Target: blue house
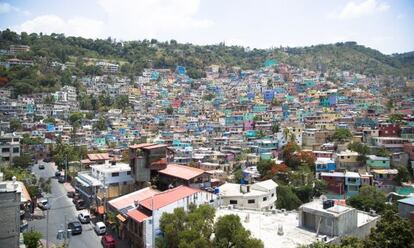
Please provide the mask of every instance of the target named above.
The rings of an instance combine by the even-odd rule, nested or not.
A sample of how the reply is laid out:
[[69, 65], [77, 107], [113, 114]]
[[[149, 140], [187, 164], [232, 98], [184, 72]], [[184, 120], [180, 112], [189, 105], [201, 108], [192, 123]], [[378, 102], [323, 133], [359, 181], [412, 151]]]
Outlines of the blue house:
[[336, 169], [336, 165], [335, 161], [329, 158], [317, 158], [317, 160], [315, 162], [315, 168], [316, 172], [324, 172], [335, 171]]
[[361, 185], [361, 179], [359, 174], [355, 172], [351, 172], [347, 171], [345, 174], [345, 188], [347, 196], [351, 196], [355, 195], [359, 193], [359, 189]]

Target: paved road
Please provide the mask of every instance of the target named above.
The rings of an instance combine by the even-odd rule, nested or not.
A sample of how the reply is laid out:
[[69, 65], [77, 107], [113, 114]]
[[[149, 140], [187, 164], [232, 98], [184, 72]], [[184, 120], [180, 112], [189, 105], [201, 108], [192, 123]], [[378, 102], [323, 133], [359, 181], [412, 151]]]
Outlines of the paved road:
[[[49, 241], [55, 244], [60, 244], [64, 241], [57, 240], [57, 234], [58, 230], [63, 228], [66, 218], [66, 223], [77, 219], [77, 212], [71, 199], [66, 196], [66, 191], [63, 185], [57, 182], [58, 179], [52, 178], [51, 187], [51, 192], [49, 200], [51, 205], [49, 220]], [[97, 247], [102, 247], [100, 243], [101, 237], [96, 235], [96, 234], [93, 230], [92, 224], [83, 224], [83, 230], [82, 234], [73, 236], [70, 241], [69, 247], [77, 248], [90, 247], [92, 248]], [[45, 178], [54, 177], [55, 171], [53, 164], [49, 163], [38, 162], [45, 164], [45, 169], [39, 171], [38, 165], [34, 165], [32, 169], [36, 176]], [[45, 240], [46, 238], [46, 222], [47, 218], [42, 218], [44, 219], [29, 221], [29, 230], [36, 230], [42, 233]]]

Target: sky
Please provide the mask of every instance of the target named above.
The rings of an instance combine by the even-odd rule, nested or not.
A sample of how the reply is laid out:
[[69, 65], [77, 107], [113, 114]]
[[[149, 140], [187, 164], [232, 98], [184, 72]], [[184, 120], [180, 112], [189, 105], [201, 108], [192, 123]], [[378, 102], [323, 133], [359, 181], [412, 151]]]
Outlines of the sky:
[[240, 45], [251, 48], [292, 47], [351, 41], [376, 49], [386, 54], [414, 51], [414, 0], [408, 0], [58, 0], [15, 1], [0, 0], [0, 30], [8, 28], [17, 32], [63, 33], [68, 36], [81, 36], [87, 38], [106, 38], [111, 37], [122, 41], [149, 39], [154, 38], [161, 41], [174, 39], [181, 43], [208, 44], [217, 44], [224, 41], [226, 45]]

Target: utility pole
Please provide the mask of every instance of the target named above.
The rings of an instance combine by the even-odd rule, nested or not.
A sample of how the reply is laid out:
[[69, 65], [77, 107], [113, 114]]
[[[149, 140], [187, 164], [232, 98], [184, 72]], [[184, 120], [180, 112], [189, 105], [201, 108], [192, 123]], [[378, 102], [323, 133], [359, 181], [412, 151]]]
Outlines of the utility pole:
[[47, 212], [47, 218], [46, 222], [47, 220], [46, 227], [46, 248], [49, 248], [49, 234], [48, 230], [49, 228], [48, 229], [49, 217], [49, 213], [51, 205], [50, 205], [49, 201], [49, 197], [47, 197], [47, 200], [48, 208], [46, 212]]

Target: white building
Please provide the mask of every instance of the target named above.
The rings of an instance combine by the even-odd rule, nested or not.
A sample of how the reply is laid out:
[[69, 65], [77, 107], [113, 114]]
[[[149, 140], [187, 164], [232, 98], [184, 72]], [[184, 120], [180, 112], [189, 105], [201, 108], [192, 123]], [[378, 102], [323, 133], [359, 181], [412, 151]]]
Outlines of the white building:
[[75, 180], [75, 187], [81, 194], [82, 198], [90, 204], [94, 198], [101, 202], [105, 199], [111, 199], [124, 194], [130, 193], [134, 185], [134, 180], [131, 175], [131, 169], [128, 164], [105, 161], [105, 164], [100, 164], [90, 165], [91, 171], [87, 171], [79, 172]]
[[172, 213], [177, 208], [183, 208], [186, 212], [190, 205], [213, 204], [215, 203], [216, 195], [199, 189], [192, 188], [185, 186], [178, 186], [178, 187], [162, 192], [154, 194], [143, 200], [136, 202], [136, 208], [127, 212], [127, 215], [130, 220], [127, 227], [128, 231], [129, 239], [132, 243], [133, 247], [155, 247], [155, 236], [161, 235], [160, 226], [160, 220], [163, 213]]
[[134, 180], [131, 175], [131, 169], [129, 165], [125, 163], [120, 163], [110, 162], [107, 160], [105, 164], [90, 165], [91, 171], [91, 175], [101, 181], [103, 185], [108, 186], [116, 186], [122, 184], [133, 184]]
[[219, 187], [219, 193], [220, 201], [222, 205], [232, 205], [236, 208], [247, 209], [273, 209], [277, 199], [276, 192], [277, 184], [272, 180], [270, 179], [265, 181], [259, 182], [249, 185], [245, 185], [230, 183], [226, 183]]

